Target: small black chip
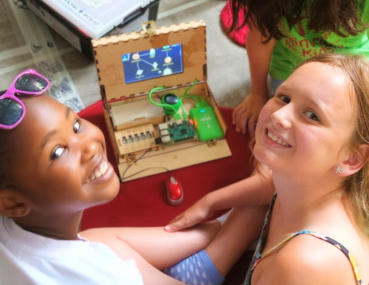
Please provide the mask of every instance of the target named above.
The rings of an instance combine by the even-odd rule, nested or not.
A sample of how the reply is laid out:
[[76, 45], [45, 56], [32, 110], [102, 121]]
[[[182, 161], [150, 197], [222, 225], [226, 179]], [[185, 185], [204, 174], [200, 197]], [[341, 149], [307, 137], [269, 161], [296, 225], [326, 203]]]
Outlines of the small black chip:
[[183, 134], [187, 134], [187, 130], [186, 129], [182, 129], [181, 132]]

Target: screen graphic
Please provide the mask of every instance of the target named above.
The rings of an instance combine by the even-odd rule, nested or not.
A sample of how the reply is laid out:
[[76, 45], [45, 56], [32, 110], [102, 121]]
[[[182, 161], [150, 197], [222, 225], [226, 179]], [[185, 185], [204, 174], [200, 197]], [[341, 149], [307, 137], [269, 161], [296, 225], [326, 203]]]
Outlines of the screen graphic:
[[182, 45], [180, 44], [175, 44], [173, 45], [169, 45], [158, 48], [132, 53], [123, 54], [122, 59], [126, 84], [166, 76], [183, 72]]

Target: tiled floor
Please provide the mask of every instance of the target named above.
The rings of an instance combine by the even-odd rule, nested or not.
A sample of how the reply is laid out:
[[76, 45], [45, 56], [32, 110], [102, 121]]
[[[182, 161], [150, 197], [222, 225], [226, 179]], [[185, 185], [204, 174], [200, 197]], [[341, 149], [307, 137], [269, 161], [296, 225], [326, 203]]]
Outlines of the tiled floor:
[[[25, 21], [25, 15], [29, 16], [33, 12], [16, 7], [15, 3], [19, 5], [19, 0], [0, 0], [0, 90], [6, 89], [16, 74], [28, 67], [32, 67], [42, 71], [53, 78], [55, 83], [51, 91], [54, 96], [81, 108], [86, 107], [100, 99], [98, 82], [95, 64], [77, 51], [67, 42], [52, 30], [43, 26], [43, 22], [36, 19]], [[218, 0], [161, 0], [159, 7], [157, 26], [169, 25], [203, 18], [207, 25], [207, 42], [208, 80], [218, 104], [222, 106], [234, 107], [238, 105], [248, 92], [250, 81], [248, 67], [248, 62], [245, 49], [231, 42], [223, 32], [221, 28], [219, 15], [226, 2]], [[42, 38], [48, 46], [34, 39]], [[72, 102], [74, 97], [80, 98], [80, 102]], [[63, 97], [66, 93], [69, 96]]]

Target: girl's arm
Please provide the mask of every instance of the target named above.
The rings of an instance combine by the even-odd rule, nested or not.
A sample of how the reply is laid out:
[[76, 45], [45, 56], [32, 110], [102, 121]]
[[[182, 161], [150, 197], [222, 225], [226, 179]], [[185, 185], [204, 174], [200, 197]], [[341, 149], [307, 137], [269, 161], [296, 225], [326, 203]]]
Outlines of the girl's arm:
[[267, 78], [269, 70], [271, 55], [275, 45], [275, 41], [273, 38], [267, 43], [261, 42], [266, 39], [263, 38], [259, 30], [250, 23], [249, 30], [246, 41], [246, 46], [249, 63], [249, 66], [251, 78], [251, 92], [238, 107], [237, 106], [233, 112], [233, 124], [235, 124], [236, 131], [244, 133], [248, 132], [252, 138], [254, 135], [254, 129], [261, 109], [265, 104], [269, 98], [269, 94], [267, 84]]
[[[169, 267], [183, 259], [205, 248], [215, 237], [221, 227], [220, 223], [216, 221], [209, 222], [197, 225], [195, 227], [174, 233], [165, 232], [162, 227], [126, 227], [94, 228], [80, 232], [81, 236], [88, 239], [89, 241], [100, 242], [110, 247], [112, 250], [125, 259], [135, 258], [136, 254], [143, 258], [151, 265], [157, 269], [162, 270]], [[159, 282], [155, 284], [163, 284]]]
[[270, 204], [275, 191], [270, 170], [267, 170], [265, 166], [261, 166], [259, 170], [250, 177], [215, 191], [209, 193], [184, 212], [171, 221], [165, 228], [166, 231], [174, 232], [194, 225], [201, 222], [212, 215], [214, 211], [231, 208], [233, 207], [263, 205]]

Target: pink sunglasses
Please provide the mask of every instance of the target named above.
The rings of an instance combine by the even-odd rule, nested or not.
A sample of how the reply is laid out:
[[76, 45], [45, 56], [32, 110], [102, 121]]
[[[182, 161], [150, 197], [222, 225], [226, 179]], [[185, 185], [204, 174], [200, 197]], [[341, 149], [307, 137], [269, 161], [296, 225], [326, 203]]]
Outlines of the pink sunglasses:
[[38, 73], [32, 69], [27, 69], [18, 75], [13, 81], [9, 88], [0, 97], [0, 129], [12, 129], [16, 127], [22, 120], [26, 112], [25, 106], [23, 102], [17, 97], [14, 95], [38, 96], [45, 92], [49, 87], [50, 83], [46, 78]]

